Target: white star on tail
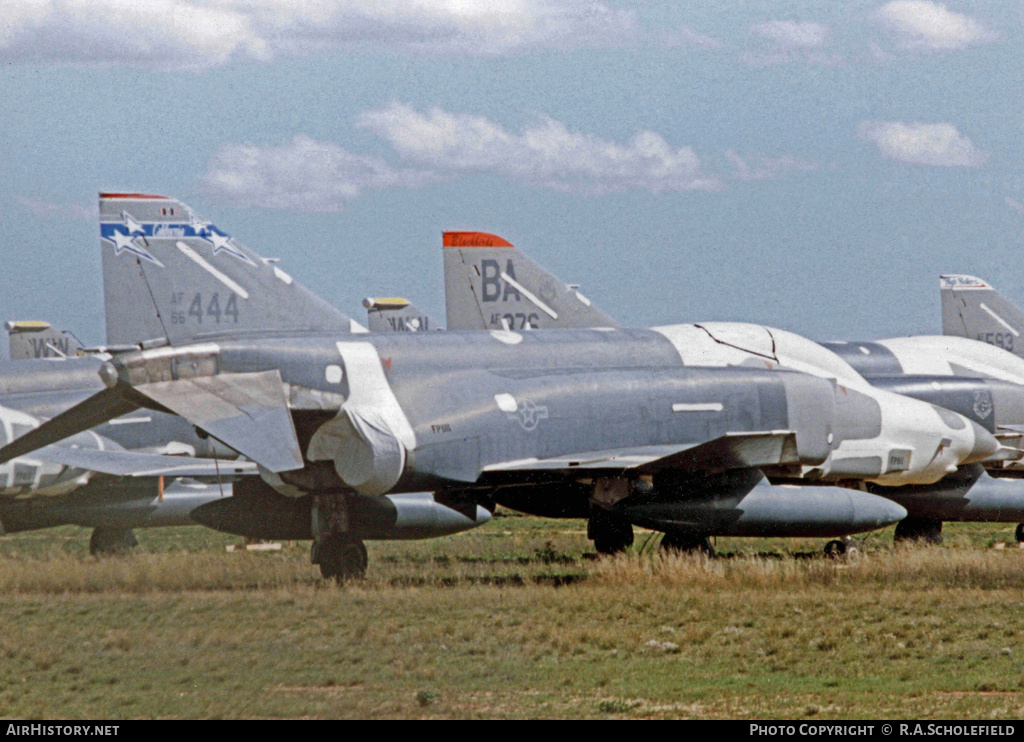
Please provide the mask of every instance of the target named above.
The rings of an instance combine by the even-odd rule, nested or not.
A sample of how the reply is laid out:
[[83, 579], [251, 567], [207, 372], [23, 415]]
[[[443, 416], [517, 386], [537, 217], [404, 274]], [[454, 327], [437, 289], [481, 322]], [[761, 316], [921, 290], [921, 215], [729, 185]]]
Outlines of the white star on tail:
[[131, 235], [137, 233], [144, 234], [145, 230], [128, 212], [124, 211], [122, 214], [123, 221], [125, 226], [128, 231], [127, 233]]
[[250, 259], [235, 246], [231, 244], [231, 236], [215, 231], [212, 225], [208, 225], [207, 234], [202, 237], [213, 245], [213, 255], [215, 256], [222, 251], [226, 252], [234, 257], [243, 261], [250, 265], [255, 265], [251, 259]]
[[109, 239], [113, 242], [115, 249], [115, 255], [120, 255], [122, 251], [127, 251], [139, 257], [152, 262], [160, 267], [164, 267], [162, 263], [158, 260], [143, 247], [136, 243], [135, 238], [130, 234], [122, 232], [115, 228], [112, 233]]

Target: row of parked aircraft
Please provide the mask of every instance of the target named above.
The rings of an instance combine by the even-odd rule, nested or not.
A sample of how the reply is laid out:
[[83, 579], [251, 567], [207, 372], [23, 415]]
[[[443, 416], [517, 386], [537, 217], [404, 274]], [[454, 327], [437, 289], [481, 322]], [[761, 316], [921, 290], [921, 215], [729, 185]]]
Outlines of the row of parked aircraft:
[[0, 533], [73, 523], [94, 529], [90, 545], [95, 553], [124, 550], [134, 543], [133, 528], [197, 523], [253, 539], [311, 539], [312, 560], [329, 579], [359, 576], [367, 569], [366, 539], [427, 538], [486, 524], [497, 504], [535, 515], [584, 519], [597, 551], [612, 554], [632, 544], [634, 525], [662, 532], [664, 548], [709, 550], [712, 535], [831, 537], [827, 550], [843, 553], [850, 535], [897, 523], [896, 537], [940, 540], [943, 521], [1024, 522], [1024, 341], [1024, 315], [981, 280], [961, 275], [941, 278], [944, 335], [867, 342], [814, 342], [793, 333], [752, 324], [711, 322], [628, 329], [500, 237], [476, 232], [444, 233], [446, 331], [404, 299], [367, 299], [368, 330], [303, 287], [273, 260], [261, 258], [173, 197], [105, 192], [99, 201], [107, 344], [90, 350], [43, 323], [8, 323], [12, 360], [0, 364]]

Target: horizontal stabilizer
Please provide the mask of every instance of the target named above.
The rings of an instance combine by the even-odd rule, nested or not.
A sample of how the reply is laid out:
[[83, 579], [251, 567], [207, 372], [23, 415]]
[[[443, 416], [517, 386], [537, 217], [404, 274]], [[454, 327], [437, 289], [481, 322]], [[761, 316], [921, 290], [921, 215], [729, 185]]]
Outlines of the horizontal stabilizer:
[[729, 434], [705, 443], [686, 445], [660, 445], [587, 452], [544, 459], [529, 459], [485, 466], [484, 472], [533, 471], [563, 471], [584, 470], [623, 471], [633, 469], [643, 473], [653, 473], [665, 469], [713, 472], [734, 469], [797, 463], [795, 435], [788, 431]]
[[143, 477], [159, 476], [180, 477], [205, 477], [246, 473], [255, 473], [257, 468], [254, 463], [246, 461], [216, 461], [211, 459], [116, 450], [104, 451], [55, 445], [49, 445], [33, 453], [33, 458], [74, 468], [93, 471], [116, 476]]
[[139, 409], [141, 405], [123, 397], [118, 390], [105, 389], [62, 413], [48, 420], [0, 449], [0, 463], [5, 463], [19, 456], [23, 456], [43, 447], [57, 442]]
[[303, 461], [279, 370], [258, 373], [220, 374], [212, 376], [142, 384], [133, 387], [136, 391], [170, 411], [184, 418], [216, 439], [274, 473], [302, 468]]

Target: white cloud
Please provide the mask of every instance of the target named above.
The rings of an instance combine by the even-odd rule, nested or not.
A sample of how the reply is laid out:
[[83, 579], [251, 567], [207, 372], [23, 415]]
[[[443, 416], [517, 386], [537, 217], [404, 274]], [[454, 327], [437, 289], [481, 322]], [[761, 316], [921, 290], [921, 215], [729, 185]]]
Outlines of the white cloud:
[[831, 44], [829, 27], [825, 24], [807, 21], [791, 21], [777, 20], [756, 25], [751, 28], [751, 33], [769, 44], [770, 49], [744, 54], [741, 58], [744, 63], [759, 66], [764, 66], [794, 62], [801, 62], [811, 64], [834, 64], [840, 62], [842, 57], [826, 50]]
[[304, 211], [333, 212], [341, 210], [346, 202], [355, 198], [364, 190], [379, 190], [394, 187], [418, 187], [437, 178], [421, 171], [395, 169], [379, 158], [356, 155], [335, 144], [320, 142], [299, 134], [291, 142], [275, 147], [232, 144], [225, 145], [217, 154], [203, 177], [204, 187], [216, 197], [243, 207], [258, 205]]
[[655, 132], [640, 131], [626, 145], [571, 130], [560, 122], [544, 116], [517, 135], [483, 117], [432, 109], [424, 114], [402, 104], [392, 105], [361, 114], [357, 123], [387, 140], [400, 156], [418, 165], [447, 173], [481, 173], [498, 175], [563, 191], [583, 193], [607, 193], [634, 189], [658, 193], [668, 191], [715, 190], [721, 188], [720, 179], [702, 172], [697, 155], [688, 147], [673, 147]]
[[735, 177], [744, 181], [776, 178], [781, 173], [791, 170], [809, 171], [818, 169], [818, 163], [811, 161], [801, 160], [791, 155], [786, 155], [776, 158], [770, 158], [759, 156], [752, 159], [752, 164], [742, 157], [732, 150], [727, 150], [725, 154], [735, 168]]
[[[398, 156], [412, 166], [397, 167], [380, 158], [354, 154], [340, 146], [301, 135], [278, 147], [228, 143], [215, 155], [202, 179], [205, 189], [215, 198], [244, 207], [256, 205], [310, 211], [338, 211], [365, 191], [415, 187], [464, 175], [483, 174], [498, 176], [566, 192], [597, 194], [636, 190], [656, 193], [722, 189], [721, 179], [701, 172], [699, 159], [689, 147], [673, 147], [655, 132], [641, 131], [626, 145], [570, 130], [563, 124], [546, 117], [517, 135], [484, 118], [434, 109], [424, 115], [399, 103], [361, 114], [359, 124], [387, 140]], [[775, 170], [794, 166], [775, 164]]]
[[954, 125], [946, 123], [931, 124], [878, 121], [864, 121], [858, 127], [858, 136], [875, 144], [886, 159], [922, 165], [949, 167], [976, 167], [986, 164], [988, 153], [977, 147], [966, 137], [961, 135]]
[[197, 68], [221, 64], [238, 57], [267, 58], [270, 46], [259, 34], [250, 17], [223, 3], [205, 3], [186, 0], [150, 0], [140, 3], [129, 0], [56, 0], [49, 2], [34, 0], [7, 0], [3, 12], [3, 31], [0, 35], [0, 59], [15, 61], [93, 62], [121, 64], [143, 64], [162, 67]]
[[1010, 197], [1006, 197], [1005, 201], [1008, 207], [1015, 212], [1019, 214], [1024, 215], [1024, 204]]
[[716, 50], [722, 48], [723, 44], [718, 38], [700, 33], [686, 26], [680, 26], [670, 29], [664, 29], [653, 34], [654, 39], [664, 47], [684, 47], [689, 46], [702, 48], [710, 50]]
[[969, 16], [950, 11], [943, 5], [925, 0], [893, 0], [877, 11], [877, 19], [893, 33], [899, 46], [907, 50], [942, 51], [962, 49], [973, 44], [986, 43], [995, 39], [997, 35]]
[[636, 37], [639, 27], [632, 12], [612, 8], [597, 0], [509, 0], [500, 4], [486, 0], [379, 0], [369, 3], [358, 0], [50, 0], [5, 0], [0, 11], [0, 59], [11, 61], [40, 61], [146, 65], [155, 67], [200, 69], [240, 60], [263, 60], [286, 54], [305, 54], [359, 44], [365, 48], [434, 53], [456, 52], [474, 56], [501, 55], [527, 49], [617, 45]]
[[780, 21], [772, 21], [754, 26], [752, 30], [755, 34], [774, 41], [781, 49], [820, 48], [825, 46], [828, 35], [828, 29], [826, 25], [814, 22]]

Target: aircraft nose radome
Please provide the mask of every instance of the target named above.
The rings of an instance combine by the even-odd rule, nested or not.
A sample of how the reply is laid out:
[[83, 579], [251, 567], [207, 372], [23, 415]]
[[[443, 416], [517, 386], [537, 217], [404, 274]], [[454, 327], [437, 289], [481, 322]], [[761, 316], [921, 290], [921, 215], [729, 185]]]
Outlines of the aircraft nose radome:
[[982, 461], [988, 458], [997, 452], [1000, 448], [1000, 444], [994, 436], [975, 422], [969, 421], [974, 433], [974, 443], [972, 449], [965, 459], [960, 462], [963, 464], [968, 464]]
[[893, 501], [880, 496], [861, 493], [868, 496], [857, 498], [854, 503], [855, 523], [859, 526], [868, 526], [879, 528], [894, 524], [905, 518], [908, 514], [904, 507]]

